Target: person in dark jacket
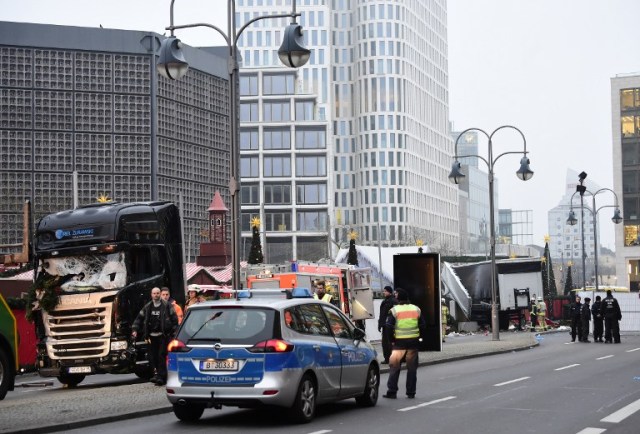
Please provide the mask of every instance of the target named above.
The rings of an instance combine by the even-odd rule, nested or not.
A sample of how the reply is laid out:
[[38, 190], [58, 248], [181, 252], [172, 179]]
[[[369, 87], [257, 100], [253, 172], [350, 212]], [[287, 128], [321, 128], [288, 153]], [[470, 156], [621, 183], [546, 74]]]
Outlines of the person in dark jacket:
[[581, 301], [581, 297], [576, 295], [575, 301], [570, 307], [571, 331], [572, 342], [576, 342], [575, 341], [577, 335], [580, 340], [582, 335], [581, 326], [581, 310], [582, 306]]
[[595, 301], [591, 309], [594, 326], [593, 329], [594, 342], [604, 342], [603, 337], [603, 325], [604, 318], [602, 314], [601, 303], [601, 297], [596, 295]]
[[589, 335], [591, 315], [590, 304], [590, 298], [586, 297], [582, 306], [581, 311], [581, 328], [582, 334], [579, 341], [589, 343], [592, 342], [588, 339]]
[[150, 381], [160, 386], [166, 384], [167, 376], [166, 364], [167, 346], [170, 340], [174, 335], [178, 327], [178, 319], [175, 311], [172, 305], [161, 299], [161, 291], [159, 287], [154, 287], [151, 292], [151, 301], [146, 304], [139, 313], [132, 327], [132, 336], [135, 340], [140, 333], [142, 337], [147, 343], [147, 354], [150, 367], [154, 369], [154, 375]]
[[607, 296], [602, 301], [602, 310], [604, 318], [605, 332], [605, 343], [612, 343], [612, 338], [615, 343], [620, 343], [619, 322], [622, 318], [620, 307], [616, 299], [612, 295], [611, 290], [607, 290]]
[[378, 321], [378, 331], [381, 332], [383, 356], [384, 358], [382, 364], [388, 364], [392, 349], [391, 338], [394, 330], [385, 327], [388, 314], [391, 308], [393, 308], [397, 303], [397, 301], [393, 295], [393, 289], [389, 286], [385, 286], [383, 290], [384, 299], [381, 303]]

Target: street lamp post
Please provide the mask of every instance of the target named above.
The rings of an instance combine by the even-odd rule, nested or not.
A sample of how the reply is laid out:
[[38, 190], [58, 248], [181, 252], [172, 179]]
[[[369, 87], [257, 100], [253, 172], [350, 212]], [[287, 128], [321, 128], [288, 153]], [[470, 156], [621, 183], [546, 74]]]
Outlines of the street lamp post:
[[[570, 211], [567, 223], [574, 226], [577, 222], [573, 208], [573, 198], [577, 192], [581, 194], [582, 221], [584, 221], [584, 204], [582, 198], [585, 192], [592, 196], [592, 209], [588, 210], [592, 213], [593, 220], [594, 240], [594, 261], [595, 283], [595, 290], [599, 291], [598, 273], [598, 254], [597, 223], [597, 213], [604, 208], [614, 208], [614, 213], [611, 219], [613, 223], [618, 224], [622, 221], [622, 217], [619, 207], [617, 194], [612, 190], [608, 188], [602, 188], [593, 193], [588, 190], [584, 186], [584, 189], [578, 188], [573, 194], [570, 201]], [[615, 200], [615, 204], [602, 206], [596, 209], [596, 195], [604, 191], [608, 191], [614, 194]], [[585, 261], [586, 255], [584, 245], [584, 222], [581, 221], [582, 229], [582, 245], [583, 267], [583, 286], [586, 290], [586, 280]], [[579, 187], [582, 186], [582, 181]]]
[[228, 0], [227, 9], [227, 19], [228, 29], [226, 33], [215, 25], [204, 23], [199, 23], [180, 25], [174, 25], [174, 6], [175, 0], [172, 0], [170, 6], [170, 26], [165, 28], [171, 32], [171, 36], [161, 42], [157, 66], [158, 72], [165, 77], [174, 80], [181, 78], [186, 74], [189, 66], [184, 57], [181, 41], [174, 36], [174, 30], [198, 27], [208, 27], [218, 32], [224, 39], [229, 50], [228, 66], [229, 80], [231, 153], [230, 151], [230, 174], [229, 187], [232, 203], [231, 210], [231, 245], [232, 267], [232, 285], [239, 290], [241, 285], [240, 270], [240, 217], [241, 213], [239, 192], [240, 188], [239, 109], [239, 82], [238, 41], [243, 31], [251, 24], [259, 20], [291, 17], [292, 21], [285, 30], [283, 42], [278, 51], [278, 55], [281, 61], [287, 66], [295, 68], [303, 66], [308, 60], [310, 56], [310, 50], [303, 45], [302, 28], [294, 19], [302, 14], [296, 12], [296, 1], [292, 1], [292, 12], [287, 14], [272, 14], [259, 16], [249, 20], [238, 30], [236, 29], [235, 14], [235, 0]]
[[[491, 301], [492, 339], [495, 341], [499, 340], [499, 317], [497, 299], [495, 246], [496, 242], [495, 231], [494, 198], [494, 166], [498, 159], [507, 154], [523, 154], [520, 163], [520, 167], [515, 174], [523, 181], [529, 180], [533, 176], [533, 172], [529, 166], [530, 162], [527, 156], [526, 143], [526, 139], [524, 135], [518, 128], [508, 125], [504, 125], [497, 128], [489, 134], [483, 130], [478, 128], [469, 128], [458, 135], [455, 144], [455, 155], [449, 179], [457, 185], [464, 176], [461, 170], [460, 158], [470, 157], [474, 157], [478, 158], [486, 163], [488, 167], [490, 218], [489, 224], [490, 232], [491, 282]], [[457, 151], [458, 141], [465, 133], [471, 131], [477, 131], [483, 133], [488, 139], [488, 159], [478, 155], [458, 155]], [[511, 151], [502, 153], [493, 158], [493, 136], [499, 131], [507, 128], [515, 130], [521, 135], [523, 142], [523, 151]]]

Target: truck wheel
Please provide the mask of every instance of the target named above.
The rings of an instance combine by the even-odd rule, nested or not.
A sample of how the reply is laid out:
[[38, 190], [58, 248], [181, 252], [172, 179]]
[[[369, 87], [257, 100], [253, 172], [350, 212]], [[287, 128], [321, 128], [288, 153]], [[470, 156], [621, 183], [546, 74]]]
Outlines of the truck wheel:
[[134, 374], [139, 378], [148, 381], [153, 375], [153, 370], [151, 367], [147, 366], [137, 366], [134, 370]]
[[10, 364], [8, 356], [4, 350], [0, 348], [0, 400], [4, 399], [10, 387], [10, 384], [13, 384], [14, 378], [13, 370]]
[[300, 382], [294, 403], [290, 410], [290, 413], [292, 420], [298, 423], [307, 423], [311, 421], [315, 415], [316, 407], [316, 395], [315, 384], [311, 376], [307, 374], [305, 374]]
[[204, 406], [188, 403], [187, 405], [173, 404], [173, 411], [176, 417], [180, 420], [186, 422], [193, 422], [199, 420], [202, 415], [204, 411]]
[[378, 394], [379, 386], [379, 372], [376, 366], [373, 363], [369, 368], [363, 394], [355, 398], [358, 405], [365, 407], [372, 407], [376, 405], [378, 399], [379, 393]]
[[84, 380], [85, 376], [86, 375], [78, 374], [63, 374], [57, 377], [57, 378], [59, 382], [65, 385], [70, 388], [76, 387], [76, 386]]

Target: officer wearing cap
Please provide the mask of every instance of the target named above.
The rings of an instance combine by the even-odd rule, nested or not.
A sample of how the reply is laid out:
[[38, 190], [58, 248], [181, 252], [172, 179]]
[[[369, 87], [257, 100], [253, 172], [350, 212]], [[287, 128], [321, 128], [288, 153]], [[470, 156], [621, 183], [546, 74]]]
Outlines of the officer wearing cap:
[[588, 339], [589, 335], [591, 315], [591, 310], [590, 303], [591, 299], [589, 297], [585, 297], [584, 302], [581, 309], [581, 326], [582, 334], [579, 341], [589, 343], [592, 342]]
[[396, 297], [399, 303], [391, 309], [387, 318], [387, 326], [394, 330], [392, 352], [389, 362], [390, 371], [387, 383], [387, 392], [383, 398], [397, 399], [398, 384], [402, 361], [406, 360], [407, 369], [406, 390], [407, 397], [411, 399], [415, 398], [417, 382], [418, 352], [421, 332], [425, 332], [426, 326], [425, 321], [421, 314], [420, 308], [410, 303], [407, 292], [400, 288], [396, 288]]
[[378, 331], [381, 332], [383, 356], [384, 358], [382, 364], [388, 364], [390, 356], [392, 352], [392, 343], [391, 345], [393, 330], [386, 326], [387, 317], [391, 309], [397, 304], [397, 300], [393, 295], [393, 289], [389, 286], [385, 286], [383, 290], [384, 299], [381, 303], [378, 321]]
[[604, 317], [605, 333], [605, 343], [612, 343], [612, 338], [615, 343], [620, 343], [619, 321], [622, 317], [620, 307], [617, 300], [612, 295], [611, 290], [607, 290], [607, 296], [602, 301], [602, 309]]

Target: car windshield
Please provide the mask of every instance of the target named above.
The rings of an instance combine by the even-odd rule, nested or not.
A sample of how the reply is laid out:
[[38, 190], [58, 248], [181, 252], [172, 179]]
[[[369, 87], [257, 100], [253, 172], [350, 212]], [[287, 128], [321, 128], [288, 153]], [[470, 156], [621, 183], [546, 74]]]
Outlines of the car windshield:
[[251, 345], [261, 341], [273, 338], [276, 313], [274, 310], [266, 308], [252, 308], [232, 306], [224, 307], [217, 306], [209, 308], [190, 309], [188, 315], [185, 319], [177, 337], [181, 342], [208, 341], [218, 342], [224, 344]]
[[56, 287], [63, 293], [92, 292], [98, 290], [105, 290], [121, 288], [126, 284], [127, 275], [123, 252], [118, 253], [49, 258], [40, 260], [38, 279], [42, 281], [53, 281]]

